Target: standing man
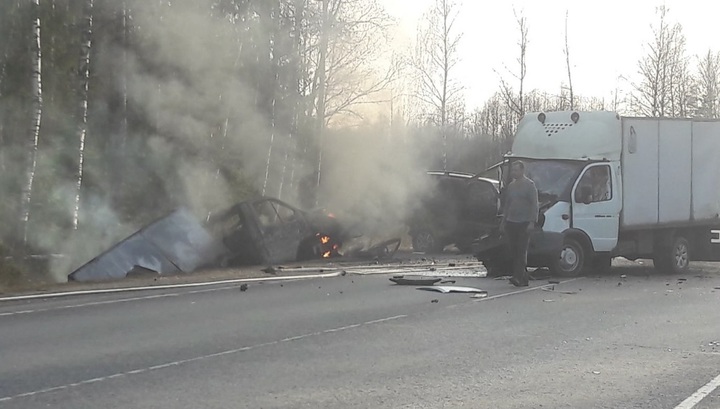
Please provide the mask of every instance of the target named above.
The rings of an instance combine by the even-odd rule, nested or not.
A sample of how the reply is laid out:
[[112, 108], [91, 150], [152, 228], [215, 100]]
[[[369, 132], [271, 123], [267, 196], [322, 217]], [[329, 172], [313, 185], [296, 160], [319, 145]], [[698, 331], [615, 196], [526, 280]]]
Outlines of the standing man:
[[509, 282], [516, 286], [528, 286], [527, 255], [530, 231], [535, 228], [538, 217], [539, 208], [538, 199], [538, 192], [533, 181], [525, 176], [525, 164], [521, 161], [514, 161], [511, 166], [511, 172], [512, 182], [507, 185], [504, 192], [503, 217], [501, 224], [501, 230], [505, 234], [510, 256], [512, 260], [512, 270], [513, 275]]

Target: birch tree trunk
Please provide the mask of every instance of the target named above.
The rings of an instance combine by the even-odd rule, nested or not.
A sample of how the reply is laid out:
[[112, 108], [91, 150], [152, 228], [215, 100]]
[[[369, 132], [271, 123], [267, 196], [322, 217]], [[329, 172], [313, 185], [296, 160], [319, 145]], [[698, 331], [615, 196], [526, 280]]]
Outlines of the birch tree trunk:
[[80, 50], [80, 60], [78, 73], [80, 80], [81, 99], [79, 116], [78, 137], [79, 141], [78, 160], [78, 167], [76, 177], [76, 187], [73, 217], [73, 230], [78, 230], [83, 173], [85, 149], [85, 142], [87, 133], [88, 111], [89, 74], [90, 70], [90, 58], [92, 42], [93, 16], [93, 0], [86, 0], [84, 7], [84, 15], [85, 25], [82, 32]]
[[31, 211], [30, 208], [32, 198], [32, 194], [37, 162], [37, 154], [43, 109], [42, 88], [42, 63], [41, 40], [40, 0], [32, 0], [32, 14], [33, 18], [32, 27], [32, 57], [31, 86], [33, 98], [33, 117], [27, 149], [27, 163], [25, 173], [25, 179], [22, 190], [20, 223], [22, 231], [22, 243], [24, 249], [27, 246], [28, 236], [28, 225]]
[[326, 97], [325, 93], [326, 89], [326, 63], [328, 48], [330, 24], [329, 17], [329, 0], [322, 0], [322, 24], [320, 36], [319, 61], [318, 64], [318, 83], [316, 117], [316, 125], [315, 129], [318, 142], [318, 149], [316, 173], [317, 173], [315, 200], [315, 206], [319, 206], [320, 198], [321, 172], [322, 172], [324, 132], [325, 125]]

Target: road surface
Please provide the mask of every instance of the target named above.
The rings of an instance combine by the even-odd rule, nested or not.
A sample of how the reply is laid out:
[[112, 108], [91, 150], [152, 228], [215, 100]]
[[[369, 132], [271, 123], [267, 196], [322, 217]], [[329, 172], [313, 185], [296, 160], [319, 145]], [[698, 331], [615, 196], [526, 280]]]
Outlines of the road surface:
[[440, 408], [720, 408], [720, 358], [720, 275], [716, 269], [695, 270], [683, 277], [653, 275], [643, 267], [617, 269], [604, 277], [585, 277], [541, 290], [548, 280], [533, 281], [528, 289], [516, 289], [506, 282], [487, 278], [459, 278], [455, 285], [471, 285], [487, 290], [490, 296], [480, 300], [467, 294], [441, 294], [391, 284], [387, 275], [348, 275], [335, 278], [252, 284], [244, 292], [236, 285], [0, 303], [0, 408]]

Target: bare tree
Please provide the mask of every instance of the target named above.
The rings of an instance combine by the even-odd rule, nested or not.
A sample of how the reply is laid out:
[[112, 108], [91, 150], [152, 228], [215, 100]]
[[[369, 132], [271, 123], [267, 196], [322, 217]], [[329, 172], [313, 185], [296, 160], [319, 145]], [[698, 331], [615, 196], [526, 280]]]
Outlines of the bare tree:
[[519, 48], [519, 55], [517, 61], [519, 65], [519, 71], [512, 74], [518, 82], [518, 92], [516, 94], [513, 88], [508, 82], [501, 78], [501, 93], [506, 104], [515, 114], [519, 118], [525, 114], [525, 105], [524, 84], [527, 72], [526, 55], [528, 40], [528, 33], [527, 18], [521, 13], [515, 12], [515, 18], [519, 29], [520, 37], [518, 44]]
[[37, 157], [39, 140], [43, 109], [42, 86], [42, 62], [41, 39], [40, 0], [33, 0], [32, 3], [32, 57], [31, 85], [33, 100], [33, 115], [30, 136], [28, 140], [27, 155], [27, 163], [25, 171], [25, 179], [22, 190], [20, 223], [22, 227], [22, 242], [24, 248], [27, 245], [28, 235], [28, 227], [30, 215], [30, 208], [34, 181], [37, 164]]
[[78, 166], [76, 176], [76, 188], [73, 215], [73, 230], [78, 230], [82, 184], [83, 180], [83, 171], [88, 120], [88, 107], [89, 103], [88, 98], [91, 50], [92, 46], [93, 26], [93, 16], [94, 0], [85, 0], [83, 12], [85, 23], [82, 31], [80, 47], [80, 59], [78, 71], [80, 86], [80, 101], [78, 133], [79, 144], [78, 151]]
[[461, 7], [452, 0], [435, 0], [429, 11], [425, 14], [423, 23], [419, 28], [415, 55], [412, 62], [418, 74], [419, 80], [419, 89], [416, 96], [430, 109], [430, 116], [440, 128], [442, 134], [443, 148], [443, 169], [447, 169], [447, 141], [448, 123], [452, 111], [458, 109], [461, 104], [460, 99], [463, 88], [454, 77], [454, 69], [459, 61], [458, 49], [462, 34], [457, 32], [455, 25]]
[[658, 20], [658, 25], [653, 27], [653, 39], [647, 44], [648, 52], [639, 62], [640, 83], [635, 85], [634, 105], [638, 114], [654, 117], [668, 117], [687, 116], [692, 102], [690, 77], [688, 67], [688, 60], [685, 50], [685, 38], [680, 24], [671, 25], [668, 21], [668, 10], [664, 5], [657, 8]]
[[569, 102], [569, 109], [574, 111], [575, 107], [575, 99], [573, 87], [571, 71], [570, 56], [568, 40], [568, 11], [566, 11], [564, 39], [565, 39], [565, 44], [564, 53], [566, 57], [566, 61], [568, 80]]
[[[314, 131], [318, 147], [317, 161], [315, 165], [316, 185], [320, 187], [323, 163], [322, 155], [323, 147], [323, 134], [330, 121], [345, 115], [362, 118], [362, 114], [356, 109], [359, 105], [378, 102], [376, 96], [386, 89], [395, 76], [396, 70], [394, 65], [383, 71], [376, 69], [386, 47], [380, 46], [388, 41], [386, 32], [391, 22], [390, 18], [377, 0], [321, 0], [320, 10], [315, 10], [319, 15], [319, 25], [314, 36], [311, 31], [307, 49], [309, 71], [314, 71], [308, 94], [314, 105], [315, 124]], [[316, 196], [316, 206], [321, 198]]]
[[715, 53], [709, 49], [707, 53], [699, 62], [697, 79], [698, 85], [698, 116], [705, 118], [720, 118], [720, 53]]

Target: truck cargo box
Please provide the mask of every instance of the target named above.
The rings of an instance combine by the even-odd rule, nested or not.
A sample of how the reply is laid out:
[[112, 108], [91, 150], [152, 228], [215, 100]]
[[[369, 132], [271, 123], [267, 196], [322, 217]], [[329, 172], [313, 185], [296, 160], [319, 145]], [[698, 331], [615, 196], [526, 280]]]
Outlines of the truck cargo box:
[[720, 216], [720, 161], [717, 157], [720, 152], [720, 122], [671, 119], [623, 118], [623, 148], [622, 157], [623, 209], [621, 217], [621, 227], [627, 229], [681, 225], [718, 221]]

